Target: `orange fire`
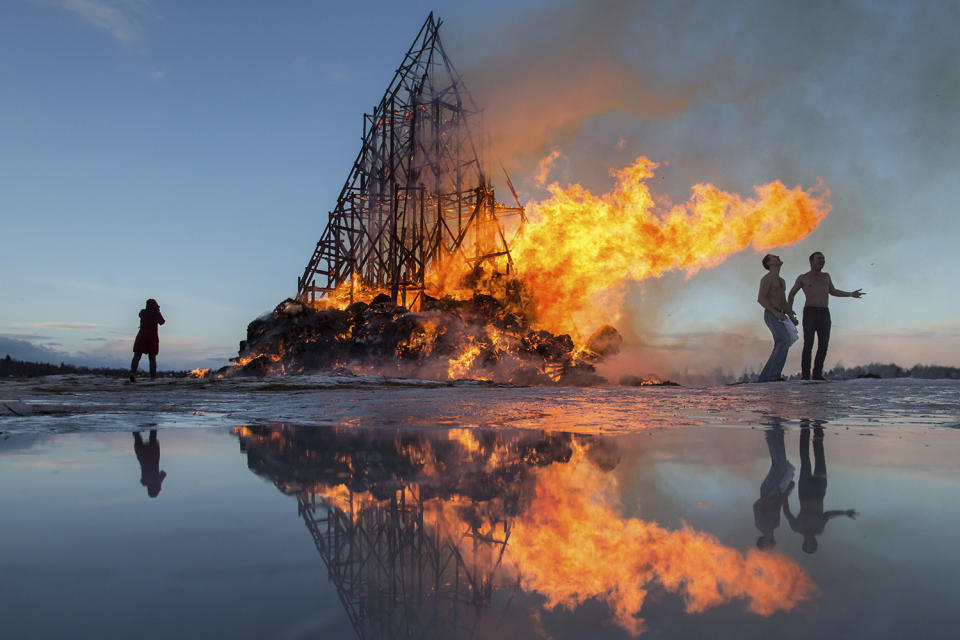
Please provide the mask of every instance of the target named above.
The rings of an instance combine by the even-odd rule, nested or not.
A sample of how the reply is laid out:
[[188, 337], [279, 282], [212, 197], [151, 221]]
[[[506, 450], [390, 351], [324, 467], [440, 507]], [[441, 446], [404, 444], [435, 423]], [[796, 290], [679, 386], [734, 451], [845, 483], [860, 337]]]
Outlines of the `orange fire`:
[[696, 184], [687, 203], [673, 205], [651, 193], [648, 183], [659, 164], [641, 156], [632, 165], [610, 173], [617, 181], [612, 192], [596, 196], [577, 183], [563, 188], [555, 182], [546, 186], [551, 197], [527, 206], [531, 221], [511, 248], [518, 272], [534, 297], [535, 317], [540, 326], [554, 332], [570, 332], [574, 323], [591, 329], [610, 320], [618, 312], [625, 282], [659, 276], [670, 270], [684, 270], [688, 276], [721, 263], [728, 257], [751, 246], [758, 252], [798, 242], [812, 232], [831, 209], [828, 190], [821, 184], [813, 190], [789, 189], [779, 181], [756, 187], [756, 198], [743, 198], [708, 184]]
[[586, 462], [580, 450], [567, 465], [553, 465], [539, 473], [535, 497], [526, 513], [514, 523], [509, 551], [510, 559], [522, 569], [521, 586], [545, 595], [549, 607], [572, 608], [593, 597], [609, 604], [617, 623], [635, 635], [643, 631], [643, 620], [639, 616], [650, 587], [656, 585], [682, 597], [687, 612], [696, 613], [738, 599], [746, 600], [749, 611], [764, 616], [788, 610], [818, 594], [816, 586], [797, 563], [782, 555], [751, 550], [744, 553], [725, 546], [709, 533], [700, 532], [687, 525], [677, 531], [669, 531], [656, 523], [617, 515], [616, 480]]
[[[595, 195], [581, 185], [547, 184], [549, 198], [526, 205], [528, 221], [512, 220], [510, 228], [501, 228], [504, 219], [489, 211], [475, 220], [471, 232], [477, 240], [471, 251], [432, 256], [422, 289], [399, 289], [396, 303], [421, 310], [416, 319], [407, 318], [403, 336], [379, 352], [385, 326], [395, 321], [391, 305], [353, 312], [349, 331], [327, 332], [320, 338], [310, 333], [314, 328], [295, 319], [303, 309], [300, 302], [281, 303], [274, 312], [274, 320], [289, 329], [287, 335], [260, 333], [269, 337], [242, 348], [235, 367], [270, 375], [300, 374], [316, 366], [362, 374], [414, 376], [442, 380], [478, 379], [523, 384], [591, 384], [597, 381], [590, 373], [595, 362], [616, 351], [598, 351], [590, 336], [603, 325], [617, 325], [627, 284], [681, 270], [689, 276], [723, 262], [727, 257], [750, 247], [759, 252], [797, 242], [812, 232], [831, 209], [828, 190], [820, 183], [815, 189], [788, 188], [778, 181], [755, 187], [756, 197], [745, 198], [708, 184], [696, 184], [688, 201], [677, 205], [653, 194], [648, 184], [659, 164], [641, 156], [631, 165], [611, 172], [616, 184], [609, 193]], [[361, 274], [355, 273], [322, 298], [306, 303], [318, 311], [333, 308], [343, 310], [353, 302], [369, 303], [384, 291], [364, 284]], [[544, 159], [535, 179], [543, 185], [559, 151]], [[318, 365], [319, 353], [330, 345], [349, 348]], [[372, 317], [374, 330], [370, 335], [356, 329]], [[486, 257], [477, 261], [466, 256], [472, 252]], [[493, 249], [509, 245], [509, 254]], [[611, 327], [619, 348], [620, 335]]]
[[359, 301], [368, 303], [379, 294], [390, 293], [384, 289], [370, 286], [364, 283], [361, 274], [354, 272], [349, 279], [345, 279], [338, 286], [323, 297], [309, 302], [310, 306], [318, 310], [329, 308], [345, 309], [349, 304]]
[[208, 368], [196, 368], [188, 372], [188, 376], [193, 378], [202, 379], [210, 374], [211, 370]]

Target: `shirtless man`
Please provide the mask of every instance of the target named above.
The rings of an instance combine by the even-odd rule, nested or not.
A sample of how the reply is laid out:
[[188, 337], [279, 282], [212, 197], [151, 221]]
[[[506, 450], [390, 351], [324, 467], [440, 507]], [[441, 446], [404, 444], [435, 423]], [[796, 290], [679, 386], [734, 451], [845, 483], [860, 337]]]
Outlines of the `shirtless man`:
[[777, 255], [767, 254], [762, 260], [762, 264], [769, 272], [761, 279], [757, 301], [764, 309], [764, 320], [774, 337], [774, 347], [759, 377], [759, 382], [779, 381], [792, 340], [783, 321], [789, 316], [794, 325], [799, 324], [785, 297], [785, 281], [779, 275], [783, 263]]
[[812, 380], [823, 380], [823, 367], [830, 337], [831, 321], [828, 306], [829, 296], [861, 298], [865, 293], [860, 289], [849, 292], [836, 289], [833, 284], [830, 275], [822, 270], [825, 264], [825, 256], [820, 252], [815, 252], [809, 256], [811, 270], [799, 276], [789, 293], [787, 305], [791, 312], [796, 293], [802, 288], [805, 296], [805, 303], [803, 313], [803, 342], [801, 364], [802, 376], [805, 381], [811, 379], [811, 354], [815, 334], [817, 339], [817, 350], [813, 365]]

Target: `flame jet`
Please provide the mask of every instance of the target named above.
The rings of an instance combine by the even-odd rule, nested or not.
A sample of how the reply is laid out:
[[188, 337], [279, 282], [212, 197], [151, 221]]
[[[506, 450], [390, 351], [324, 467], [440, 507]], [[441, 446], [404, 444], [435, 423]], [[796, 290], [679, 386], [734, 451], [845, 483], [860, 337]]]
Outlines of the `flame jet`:
[[548, 184], [549, 198], [527, 205], [530, 220], [512, 246], [512, 255], [521, 278], [533, 298], [534, 316], [541, 327], [554, 332], [570, 332], [574, 319], [589, 328], [611, 321], [611, 313], [619, 310], [625, 283], [663, 275], [667, 271], [684, 270], [689, 276], [722, 263], [727, 257], [750, 247], [759, 252], [798, 242], [811, 233], [830, 211], [829, 192], [822, 184], [808, 191], [798, 187], [789, 190], [780, 180], [756, 187], [756, 198], [743, 198], [708, 184], [696, 184], [687, 203], [672, 205], [653, 195], [648, 184], [659, 164], [641, 156], [630, 166], [611, 172], [617, 181], [613, 190], [598, 197], [577, 183], [562, 188], [558, 183]]

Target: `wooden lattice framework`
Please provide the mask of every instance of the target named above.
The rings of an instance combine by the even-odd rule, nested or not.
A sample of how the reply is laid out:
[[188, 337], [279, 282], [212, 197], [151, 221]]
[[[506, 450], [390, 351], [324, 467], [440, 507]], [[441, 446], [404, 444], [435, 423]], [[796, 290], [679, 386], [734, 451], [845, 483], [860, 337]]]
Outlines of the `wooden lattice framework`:
[[506, 522], [503, 536], [484, 535], [465, 525], [458, 530], [440, 530], [426, 525], [420, 487], [410, 486], [398, 489], [390, 499], [381, 503], [356, 504], [350, 493], [349, 509], [345, 511], [328, 505], [324, 499], [309, 490], [298, 495], [298, 510], [312, 536], [342, 603], [359, 638], [446, 638], [452, 635], [469, 637], [489, 608], [494, 590], [505, 586], [493, 584], [509, 539], [510, 525]]
[[298, 299], [309, 303], [346, 283], [388, 292], [395, 303], [416, 308], [431, 269], [442, 269], [448, 261], [460, 261], [473, 269], [485, 262], [497, 262], [508, 273], [511, 265], [508, 242], [501, 221], [506, 215], [524, 216], [512, 186], [516, 208], [498, 204], [482, 158], [483, 116], [450, 61], [439, 38], [440, 22], [430, 13], [373, 113], [364, 115], [362, 146], [314, 251], [298, 283]]

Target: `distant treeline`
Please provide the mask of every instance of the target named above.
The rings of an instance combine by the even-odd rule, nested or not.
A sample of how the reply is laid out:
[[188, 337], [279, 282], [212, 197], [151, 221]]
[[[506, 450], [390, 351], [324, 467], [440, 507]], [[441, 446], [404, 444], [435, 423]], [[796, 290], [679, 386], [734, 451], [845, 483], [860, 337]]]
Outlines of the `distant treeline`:
[[825, 378], [840, 379], [849, 379], [869, 377], [890, 378], [945, 379], [960, 379], [960, 368], [955, 367], [928, 365], [917, 365], [909, 369], [905, 369], [895, 364], [872, 363], [867, 365], [847, 368], [839, 365], [825, 374]]
[[[9, 354], [4, 358], [0, 360], [0, 378], [7, 378], [11, 377], [26, 378], [60, 374], [91, 374], [112, 377], [124, 377], [129, 376], [130, 370], [126, 368], [120, 368], [98, 367], [94, 368], [64, 364], [56, 365], [45, 363], [26, 362], [13, 359]], [[160, 373], [158, 375], [179, 377], [185, 376], [187, 372], [178, 372], [169, 371]]]
[[[831, 370], [824, 372], [824, 378], [831, 380], [845, 380], [861, 378], [885, 378], [944, 379], [960, 379], [960, 368], [947, 366], [925, 365], [917, 365], [909, 369], [893, 364], [871, 363], [871, 364], [852, 367], [836, 366]], [[756, 372], [744, 372], [735, 382], [746, 382], [755, 381], [757, 376]], [[787, 377], [792, 380], [799, 379], [799, 373]]]

